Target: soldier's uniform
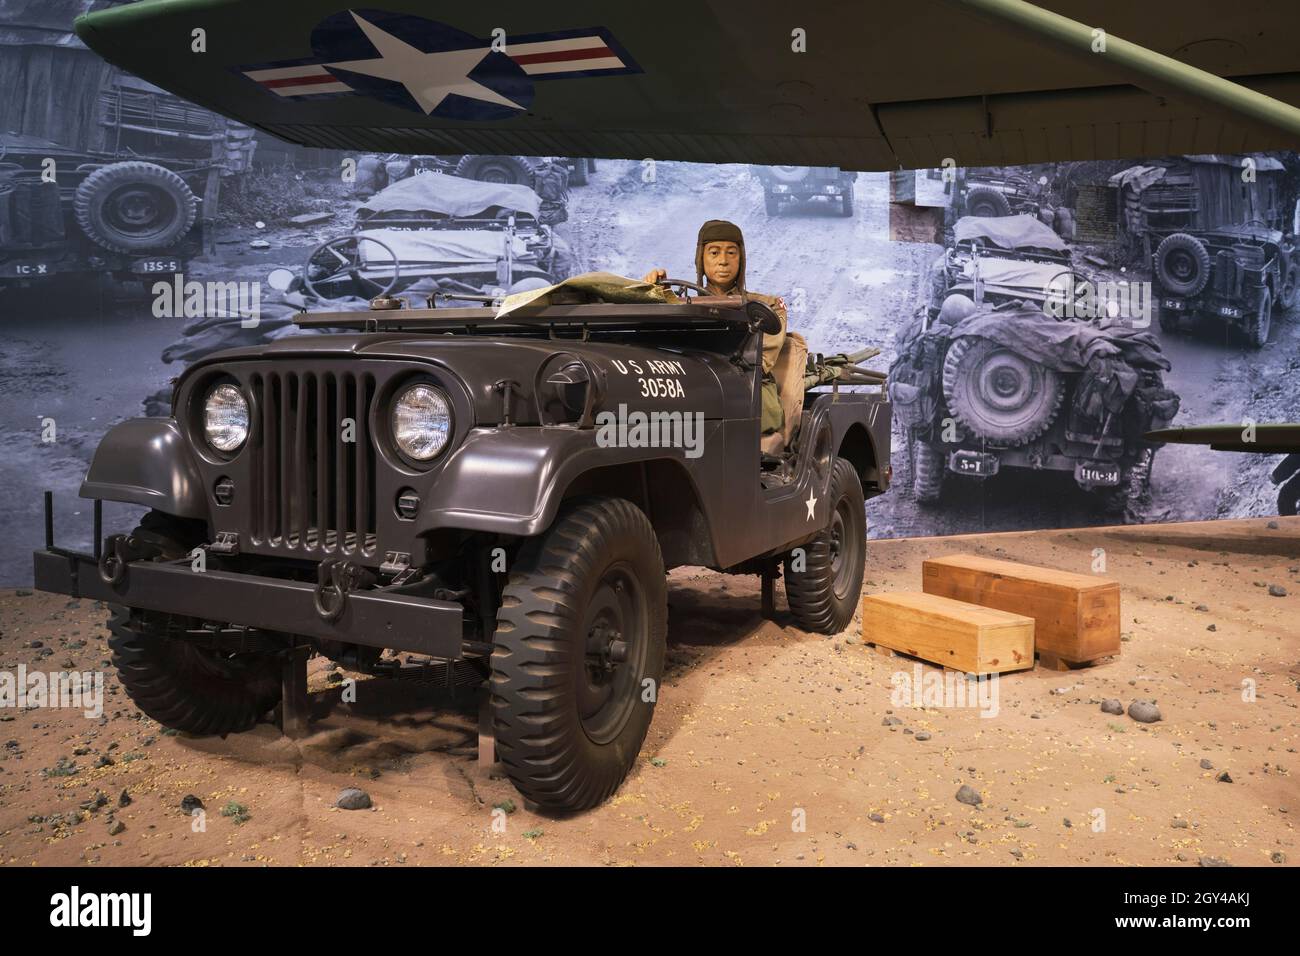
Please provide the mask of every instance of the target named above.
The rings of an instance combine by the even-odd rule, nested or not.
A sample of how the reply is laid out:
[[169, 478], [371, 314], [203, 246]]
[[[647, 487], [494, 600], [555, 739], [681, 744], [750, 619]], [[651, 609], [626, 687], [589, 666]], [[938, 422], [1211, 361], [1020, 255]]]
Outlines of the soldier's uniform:
[[708, 220], [701, 228], [698, 235], [695, 259], [698, 284], [705, 284], [703, 261], [704, 247], [710, 242], [728, 241], [736, 243], [740, 251], [740, 262], [736, 277], [730, 287], [723, 289], [710, 283], [706, 286], [710, 293], [720, 295], [738, 295], [743, 291], [748, 298], [761, 302], [773, 310], [781, 322], [781, 332], [764, 335], [762, 354], [763, 371], [761, 425], [762, 434], [766, 437], [782, 430], [784, 423], [784, 414], [773, 370], [786, 340], [787, 328], [787, 316], [785, 308], [779, 304], [778, 297], [759, 294], [745, 288], [745, 249], [743, 235], [738, 226], [725, 220]]
[[559, 164], [553, 161], [547, 161], [539, 168], [534, 177], [534, 188], [541, 200], [539, 220], [544, 225], [557, 225], [567, 220], [567, 202], [569, 197], [568, 172]]

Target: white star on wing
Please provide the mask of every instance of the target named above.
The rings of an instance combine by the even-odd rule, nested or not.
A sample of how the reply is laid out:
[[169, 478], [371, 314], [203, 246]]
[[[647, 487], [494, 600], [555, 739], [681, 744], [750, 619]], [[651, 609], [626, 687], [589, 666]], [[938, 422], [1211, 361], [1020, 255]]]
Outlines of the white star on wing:
[[426, 114], [431, 114], [451, 94], [521, 110], [525, 108], [468, 76], [490, 52], [491, 48], [425, 53], [353, 13], [353, 18], [380, 54], [378, 59], [355, 60], [325, 64], [326, 68], [335, 68], [401, 83]]
[[809, 497], [805, 502], [808, 512], [806, 520], [813, 520], [815, 517], [815, 509], [818, 499], [813, 494], [812, 490], [810, 489]]

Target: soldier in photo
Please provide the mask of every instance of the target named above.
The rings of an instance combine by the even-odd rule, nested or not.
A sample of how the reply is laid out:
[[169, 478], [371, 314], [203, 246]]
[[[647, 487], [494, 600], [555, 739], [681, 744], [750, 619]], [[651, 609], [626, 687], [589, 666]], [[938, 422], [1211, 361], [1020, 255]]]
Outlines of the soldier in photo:
[[[790, 440], [802, 410], [803, 398], [802, 377], [803, 363], [781, 362], [782, 366], [791, 365], [800, 375], [800, 382], [793, 387], [779, 387], [775, 372], [788, 340], [786, 308], [782, 298], [755, 293], [745, 287], [745, 253], [743, 233], [736, 224], [724, 220], [708, 220], [699, 229], [695, 256], [696, 280], [712, 294], [722, 296], [743, 294], [772, 308], [782, 322], [780, 333], [765, 335], [763, 344], [762, 427], [761, 449], [765, 454], [779, 455]], [[643, 280], [651, 283], [663, 281], [667, 276], [665, 269], [652, 269]], [[806, 357], [807, 347], [800, 335], [792, 334], [791, 349], [796, 348]]]
[[542, 160], [535, 173], [534, 179], [535, 191], [542, 200], [539, 220], [543, 225], [554, 226], [567, 221], [567, 204], [569, 196], [569, 174], [563, 165], [549, 156]]

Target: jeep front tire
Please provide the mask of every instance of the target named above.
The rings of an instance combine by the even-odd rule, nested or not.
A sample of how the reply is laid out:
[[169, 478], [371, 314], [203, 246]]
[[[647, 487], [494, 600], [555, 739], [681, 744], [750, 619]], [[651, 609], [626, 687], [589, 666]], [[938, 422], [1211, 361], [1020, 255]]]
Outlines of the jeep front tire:
[[835, 634], [847, 627], [858, 604], [865, 564], [866, 522], [864, 493], [856, 469], [848, 460], [837, 457], [833, 461], [829, 494], [829, 517], [822, 531], [802, 548], [802, 562], [798, 561], [794, 552], [786, 555], [784, 572], [787, 601], [800, 627], [818, 633]]
[[491, 659], [491, 703], [498, 756], [512, 782], [526, 799], [549, 811], [578, 811], [598, 806], [618, 788], [634, 764], [651, 721], [663, 670], [667, 614], [665, 569], [657, 538], [647, 516], [628, 500], [590, 496], [569, 503], [548, 532], [522, 545], [503, 591]]

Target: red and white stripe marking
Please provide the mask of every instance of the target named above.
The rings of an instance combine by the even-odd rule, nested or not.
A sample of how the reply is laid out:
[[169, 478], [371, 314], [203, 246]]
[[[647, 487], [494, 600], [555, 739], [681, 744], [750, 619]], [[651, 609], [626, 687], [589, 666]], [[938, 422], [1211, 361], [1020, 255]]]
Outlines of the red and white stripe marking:
[[[553, 76], [572, 72], [624, 68], [626, 64], [598, 35], [506, 45], [506, 53], [530, 76]], [[293, 96], [352, 92], [352, 88], [339, 80], [321, 64], [308, 64], [298, 66], [246, 71], [245, 76], [280, 96]]]

